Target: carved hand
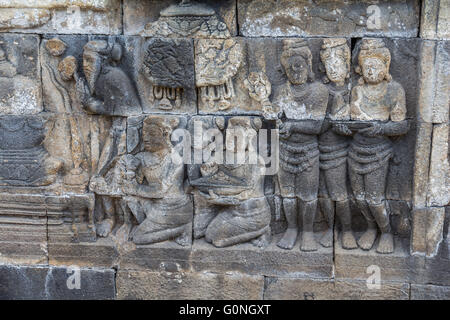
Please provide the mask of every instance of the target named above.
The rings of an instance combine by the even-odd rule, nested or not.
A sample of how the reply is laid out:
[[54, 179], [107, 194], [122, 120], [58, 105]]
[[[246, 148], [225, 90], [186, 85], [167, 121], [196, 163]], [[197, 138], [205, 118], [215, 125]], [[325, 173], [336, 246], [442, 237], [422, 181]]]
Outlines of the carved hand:
[[290, 122], [284, 122], [279, 125], [279, 133], [280, 137], [285, 138], [289, 138], [292, 132], [292, 123]]
[[363, 135], [370, 137], [380, 136], [384, 135], [384, 124], [377, 122], [373, 122], [370, 127], [365, 128], [358, 131], [360, 133]]
[[347, 125], [336, 123], [332, 125], [332, 130], [338, 134], [346, 136], [350, 136], [353, 134], [351, 130], [349, 129]]

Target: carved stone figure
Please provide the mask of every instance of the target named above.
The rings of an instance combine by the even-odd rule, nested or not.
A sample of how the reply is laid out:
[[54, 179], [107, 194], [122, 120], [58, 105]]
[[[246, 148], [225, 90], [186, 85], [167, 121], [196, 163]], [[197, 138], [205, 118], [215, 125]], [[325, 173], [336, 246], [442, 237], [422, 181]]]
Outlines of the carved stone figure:
[[[228, 125], [226, 135], [225, 152], [233, 161], [229, 160], [223, 164], [212, 161], [202, 164], [200, 168], [200, 177], [190, 180], [190, 184], [194, 187], [197, 194], [196, 212], [202, 220], [194, 226], [202, 230], [194, 230], [196, 237], [205, 236], [205, 240], [217, 247], [224, 247], [251, 241], [256, 246], [263, 247], [267, 245], [270, 238], [270, 208], [264, 194], [264, 174], [265, 168], [262, 160], [258, 156], [252, 164], [250, 160], [253, 140], [249, 141], [249, 136], [261, 128], [261, 120], [257, 118], [243, 117], [233, 117], [228, 120]], [[239, 151], [243, 157], [242, 162], [238, 161]], [[240, 135], [236, 144], [234, 139], [236, 135]]]
[[[111, 116], [124, 116], [142, 113], [138, 96], [130, 79], [120, 67], [116, 66], [122, 57], [122, 47], [117, 43], [110, 45], [106, 40], [94, 40], [89, 42], [84, 46], [83, 57], [83, 70], [88, 84], [80, 77], [77, 82], [77, 88], [82, 104], [88, 113], [99, 114]], [[126, 151], [125, 141], [126, 129], [122, 118], [114, 118], [109, 138], [105, 143], [100, 158], [97, 173], [91, 180], [90, 189], [102, 196], [104, 217], [97, 226], [97, 233], [101, 236], [108, 236], [115, 223], [115, 207], [113, 199], [109, 198], [110, 191], [103, 191], [111, 188], [104, 188], [104, 177], [113, 166], [118, 157]]]
[[351, 215], [347, 187], [347, 155], [349, 142], [348, 133], [340, 131], [339, 124], [332, 124], [336, 120], [350, 120], [349, 93], [345, 85], [346, 81], [349, 76], [351, 54], [346, 39], [324, 39], [320, 56], [326, 72], [326, 82], [332, 82], [329, 86], [330, 97], [329, 104], [329, 110], [319, 138], [320, 161], [319, 204], [328, 224], [328, 229], [321, 240], [321, 244], [326, 247], [332, 246], [333, 240], [334, 212], [339, 217], [342, 228], [342, 247], [346, 249], [358, 248], [352, 232]]
[[231, 36], [226, 24], [220, 20], [214, 10], [210, 7], [203, 3], [199, 3], [188, 0], [182, 0], [178, 5], [171, 5], [160, 12], [160, 17], [157, 21], [147, 24], [141, 34], [145, 36], [160, 37], [180, 37], [217, 38], [229, 38]]
[[144, 151], [133, 155], [129, 154], [124, 156], [122, 160], [125, 164], [126, 172], [124, 179], [121, 183], [123, 192], [128, 195], [124, 200], [138, 224], [129, 236], [135, 244], [149, 244], [169, 240], [174, 240], [183, 247], [191, 244], [193, 207], [190, 196], [186, 195], [184, 189], [184, 165], [181, 158], [177, 158], [177, 151], [171, 141], [172, 131], [180, 125], [180, 118], [166, 118], [162, 116], [149, 116], [144, 120], [142, 132]]
[[314, 75], [312, 69], [312, 54], [305, 40], [284, 40], [283, 52], [281, 58], [281, 63], [287, 76], [288, 80], [279, 90], [274, 100], [274, 104], [279, 110], [282, 115], [282, 122], [279, 126], [280, 142], [280, 167], [278, 175], [278, 181], [283, 202], [283, 206], [288, 226], [282, 238], [278, 243], [279, 248], [292, 249], [296, 241], [298, 233], [298, 223], [299, 215], [303, 220], [303, 226], [301, 250], [306, 251], [312, 251], [317, 250], [317, 244], [314, 237], [313, 227], [317, 205], [317, 198], [319, 183], [319, 155], [318, 136], [326, 113], [328, 98], [328, 89], [322, 84], [314, 81]]
[[193, 49], [191, 42], [179, 39], [152, 39], [145, 44], [142, 70], [152, 85], [152, 94], [149, 96], [153, 103], [157, 105], [157, 108], [164, 110], [179, 110], [182, 104], [183, 97], [186, 89], [194, 89], [194, 72]]
[[208, 106], [210, 112], [226, 110], [231, 107], [231, 99], [235, 96], [235, 92], [232, 78], [236, 75], [242, 60], [242, 55], [241, 46], [233, 39], [220, 40], [214, 39], [201, 39], [196, 42], [195, 60], [196, 72], [196, 85], [198, 88], [201, 102]]
[[357, 71], [362, 75], [358, 84], [352, 89], [351, 104], [351, 121], [341, 124], [341, 131], [350, 133], [354, 132], [348, 155], [351, 185], [358, 205], [367, 221], [367, 230], [358, 240], [359, 246], [365, 250], [371, 249], [377, 237], [377, 228], [382, 232], [376, 251], [380, 253], [392, 253], [394, 249], [394, 241], [385, 199], [386, 180], [389, 166], [389, 162], [393, 155], [392, 143], [388, 137], [403, 135], [408, 131], [408, 122], [406, 118], [405, 93], [401, 85], [393, 80], [389, 73], [391, 58], [389, 50], [381, 39], [363, 39], [358, 57], [358, 66]]
[[79, 81], [79, 92], [82, 103], [88, 112], [96, 114], [100, 114], [112, 116], [124, 116], [140, 114], [142, 112], [138, 96], [134, 87], [130, 79], [122, 69], [116, 65], [120, 62], [123, 53], [121, 45], [117, 43], [110, 45], [106, 40], [94, 40], [89, 42], [84, 46], [83, 55], [83, 69], [87, 82], [87, 87], [84, 81]]

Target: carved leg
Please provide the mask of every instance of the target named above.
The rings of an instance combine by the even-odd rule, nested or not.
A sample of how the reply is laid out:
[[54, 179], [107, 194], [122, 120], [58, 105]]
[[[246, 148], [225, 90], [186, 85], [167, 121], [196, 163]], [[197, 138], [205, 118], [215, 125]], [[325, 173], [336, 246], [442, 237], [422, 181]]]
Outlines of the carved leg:
[[[151, 244], [177, 238], [185, 232], [185, 226], [182, 226], [174, 228], [158, 231], [147, 231], [146, 226], [141, 224], [134, 231], [132, 237], [132, 241], [136, 244]], [[143, 226], [143, 228], [139, 227]]]
[[320, 241], [320, 244], [325, 247], [331, 247], [333, 243], [333, 237], [334, 215], [335, 211], [334, 206], [334, 201], [333, 201], [329, 198], [319, 198], [318, 201], [321, 212], [322, 211], [327, 222], [328, 228], [324, 235], [322, 237]]
[[366, 175], [365, 180], [368, 191], [367, 199], [370, 210], [381, 232], [381, 236], [376, 251], [385, 254], [394, 252], [394, 240], [390, 225], [389, 215], [386, 209], [385, 198], [385, 188], [388, 169], [388, 162], [385, 165], [374, 171]]
[[333, 232], [334, 224], [335, 208], [334, 201], [331, 199], [327, 189], [326, 177], [325, 176], [326, 172], [322, 170], [320, 171], [319, 186], [319, 196], [318, 201], [319, 207], [325, 218], [327, 222], [328, 228], [327, 230], [320, 240], [320, 244], [325, 247], [331, 247], [333, 243]]
[[380, 239], [379, 243], [376, 250], [378, 253], [382, 253], [386, 254], [394, 252], [394, 243], [393, 236], [390, 225], [389, 216], [387, 212], [386, 207], [384, 203], [377, 205], [370, 205], [370, 209], [375, 218], [376, 222], [382, 233]]
[[283, 207], [288, 225], [286, 230], [283, 236], [277, 244], [278, 247], [291, 250], [293, 247], [297, 238], [298, 232], [298, 221], [297, 198], [283, 198]]
[[113, 227], [115, 223], [115, 214], [114, 199], [110, 197], [106, 196], [101, 196], [103, 206], [104, 214], [103, 220], [97, 224], [96, 228], [97, 232], [97, 235], [101, 237], [107, 237], [112, 230]]
[[364, 250], [370, 250], [375, 242], [377, 234], [377, 229], [376, 225], [375, 220], [370, 212], [365, 198], [364, 177], [355, 172], [350, 169], [349, 173], [351, 185], [355, 196], [357, 205], [365, 219], [367, 223], [367, 229], [365, 233], [359, 238], [357, 242], [360, 248]]
[[313, 228], [317, 206], [317, 200], [315, 200], [306, 202], [302, 201], [302, 205], [303, 229], [302, 236], [301, 251], [315, 251], [318, 249], [316, 239], [315, 241]]
[[358, 247], [352, 231], [351, 220], [351, 213], [348, 199], [343, 201], [336, 201], [336, 212], [340, 220], [342, 227], [342, 247], [345, 249], [354, 249]]
[[271, 230], [269, 226], [267, 230], [267, 231], [260, 236], [256, 238], [251, 241], [254, 246], [261, 248], [265, 248], [270, 243], [271, 237]]

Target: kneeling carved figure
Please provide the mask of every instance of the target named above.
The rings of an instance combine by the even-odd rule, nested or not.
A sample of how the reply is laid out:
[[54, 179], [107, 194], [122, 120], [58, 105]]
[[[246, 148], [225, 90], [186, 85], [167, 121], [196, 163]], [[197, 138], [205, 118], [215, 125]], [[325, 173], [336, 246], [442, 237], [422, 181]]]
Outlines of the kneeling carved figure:
[[191, 244], [193, 206], [190, 196], [186, 195], [183, 188], [184, 172], [184, 165], [176, 152], [176, 148], [172, 145], [171, 136], [174, 129], [178, 127], [180, 122], [178, 118], [166, 118], [159, 116], [149, 116], [143, 122], [143, 135], [144, 151], [133, 155], [129, 154], [123, 157], [122, 161], [126, 170], [123, 186], [124, 193], [131, 196], [124, 197], [124, 201], [139, 225], [132, 230], [130, 237], [135, 244], [150, 244], [170, 240], [174, 240], [183, 247]]
[[[197, 190], [193, 191], [201, 198], [196, 206], [196, 216], [208, 216], [200, 223], [195, 223], [196, 227], [204, 230], [195, 230], [196, 235], [204, 235], [206, 241], [217, 247], [224, 247], [251, 241], [255, 246], [262, 247], [267, 246], [270, 236], [270, 208], [264, 194], [264, 174], [265, 168], [261, 158], [256, 156], [251, 162], [251, 143], [248, 139], [252, 132], [254, 133], [261, 128], [261, 119], [252, 119], [248, 117], [234, 117], [229, 119], [226, 137], [225, 153], [227, 154], [226, 164], [210, 163], [203, 164], [200, 169], [201, 177], [191, 181], [191, 185]], [[243, 161], [229, 161], [230, 158], [236, 160], [241, 156]], [[238, 142], [234, 143], [236, 135]], [[240, 136], [245, 139], [240, 141]], [[202, 211], [208, 211], [205, 215]]]

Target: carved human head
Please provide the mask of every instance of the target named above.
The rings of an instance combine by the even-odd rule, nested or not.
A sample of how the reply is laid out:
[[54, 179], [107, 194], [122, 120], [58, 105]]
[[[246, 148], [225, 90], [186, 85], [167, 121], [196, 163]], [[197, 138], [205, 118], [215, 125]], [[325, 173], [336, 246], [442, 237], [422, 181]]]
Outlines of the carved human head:
[[143, 123], [143, 131], [142, 135], [143, 137], [144, 149], [149, 152], [159, 152], [165, 150], [170, 149], [172, 145], [171, 140], [171, 135], [173, 131], [179, 124], [179, 119], [175, 118], [167, 118], [160, 116], [148, 116]]
[[92, 40], [85, 45], [83, 49], [83, 70], [87, 80], [92, 95], [94, 93], [95, 83], [99, 75], [101, 70], [102, 64], [105, 60], [110, 59], [117, 62], [121, 59], [122, 55], [122, 49], [120, 45], [116, 43], [111, 45], [105, 40]]
[[283, 41], [283, 52], [281, 56], [281, 63], [285, 71], [289, 81], [294, 85], [298, 85], [306, 83], [308, 81], [314, 81], [314, 75], [312, 69], [312, 55], [306, 41], [302, 39], [290, 39]]
[[323, 41], [322, 48], [320, 51], [320, 57], [325, 69], [327, 80], [331, 81], [339, 86], [343, 86], [347, 77], [349, 79], [350, 63], [351, 56], [350, 49], [345, 38], [328, 38]]
[[382, 39], [363, 39], [361, 45], [358, 61], [359, 67], [355, 70], [361, 74], [364, 81], [370, 84], [377, 84], [384, 80], [390, 81], [391, 77], [389, 73], [389, 69], [391, 60], [391, 55], [389, 50]]

